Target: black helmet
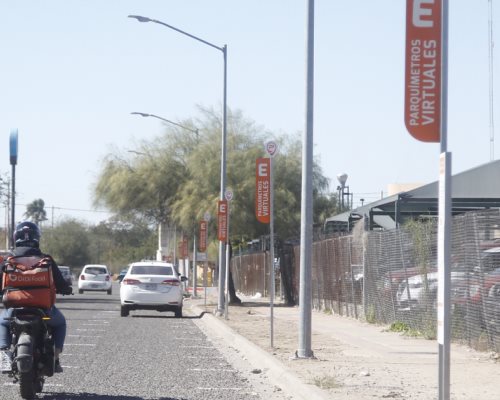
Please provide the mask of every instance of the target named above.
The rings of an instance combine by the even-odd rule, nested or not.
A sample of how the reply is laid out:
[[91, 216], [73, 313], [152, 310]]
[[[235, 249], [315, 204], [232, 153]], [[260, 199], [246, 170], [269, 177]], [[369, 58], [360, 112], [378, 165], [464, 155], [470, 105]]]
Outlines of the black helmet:
[[18, 224], [15, 229], [13, 237], [15, 243], [15, 247], [29, 247], [38, 248], [41, 235], [40, 229], [38, 227], [34, 222], [25, 221]]

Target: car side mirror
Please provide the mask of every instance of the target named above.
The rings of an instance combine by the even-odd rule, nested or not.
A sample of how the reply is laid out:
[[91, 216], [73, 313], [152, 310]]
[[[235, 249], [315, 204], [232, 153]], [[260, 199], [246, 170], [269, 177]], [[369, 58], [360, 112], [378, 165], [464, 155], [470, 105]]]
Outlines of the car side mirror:
[[186, 276], [181, 276], [181, 282], [186, 282], [188, 279]]

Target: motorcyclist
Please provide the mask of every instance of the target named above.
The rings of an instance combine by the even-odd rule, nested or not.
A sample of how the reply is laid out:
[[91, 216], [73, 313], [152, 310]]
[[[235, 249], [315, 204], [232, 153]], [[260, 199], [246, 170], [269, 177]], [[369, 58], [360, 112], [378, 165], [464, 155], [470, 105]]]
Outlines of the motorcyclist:
[[[39, 245], [41, 234], [40, 230], [35, 223], [29, 221], [25, 221], [18, 224], [15, 229], [13, 236], [15, 247], [10, 255], [15, 256], [39, 256], [49, 258], [52, 262], [52, 273], [57, 293], [66, 294], [72, 294], [72, 288], [64, 279], [56, 263], [51, 256], [41, 252]], [[63, 349], [66, 333], [66, 321], [64, 316], [54, 304], [48, 311], [50, 318], [49, 324], [52, 328], [55, 345], [55, 372], [62, 372], [62, 368], [59, 360], [59, 356]], [[12, 309], [4, 309], [0, 315], [0, 368], [2, 372], [10, 372], [11, 366], [12, 354], [10, 350], [11, 340], [9, 329], [10, 320], [4, 319], [10, 317], [12, 313]], [[0, 269], [0, 282], [2, 282], [1, 277], [2, 269]], [[5, 260], [0, 265], [0, 267], [3, 267]]]

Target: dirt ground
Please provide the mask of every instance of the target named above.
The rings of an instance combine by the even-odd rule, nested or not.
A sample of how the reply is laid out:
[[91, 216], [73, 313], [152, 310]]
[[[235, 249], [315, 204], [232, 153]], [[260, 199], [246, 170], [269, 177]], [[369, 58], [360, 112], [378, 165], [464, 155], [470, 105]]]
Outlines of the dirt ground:
[[[269, 303], [248, 299], [240, 306], [229, 306], [227, 319], [218, 317], [234, 330], [277, 358], [304, 382], [315, 385], [323, 390], [327, 397], [338, 400], [393, 399], [429, 400], [438, 398], [438, 342], [417, 338], [410, 338], [388, 331], [386, 327], [373, 325], [347, 318], [313, 311], [311, 345], [314, 355], [313, 359], [298, 359], [294, 356], [299, 344], [299, 307], [284, 307], [276, 303], [273, 314], [273, 348], [271, 348], [271, 326]], [[500, 363], [497, 354], [476, 352], [468, 348], [453, 343], [451, 353], [450, 398], [454, 400], [500, 400]], [[207, 305], [207, 311], [213, 312], [215, 306]]]

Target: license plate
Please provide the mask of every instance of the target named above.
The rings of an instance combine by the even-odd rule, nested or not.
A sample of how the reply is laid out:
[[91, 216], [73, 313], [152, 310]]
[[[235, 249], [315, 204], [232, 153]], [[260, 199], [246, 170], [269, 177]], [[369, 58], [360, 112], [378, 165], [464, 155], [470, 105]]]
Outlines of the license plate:
[[101, 286], [98, 284], [91, 284], [91, 288], [98, 288]]
[[146, 290], [156, 290], [157, 288], [157, 284], [153, 283], [148, 283], [150, 284], [146, 284], [145, 287]]

